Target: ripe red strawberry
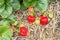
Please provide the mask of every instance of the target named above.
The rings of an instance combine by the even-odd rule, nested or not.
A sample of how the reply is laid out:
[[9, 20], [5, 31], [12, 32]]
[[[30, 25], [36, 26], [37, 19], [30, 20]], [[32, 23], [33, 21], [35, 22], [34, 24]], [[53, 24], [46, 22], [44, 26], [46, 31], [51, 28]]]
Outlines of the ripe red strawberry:
[[42, 16], [44, 15], [40, 16], [40, 24], [44, 26], [45, 25], [48, 23], [48, 17], [46, 16]]
[[29, 11], [33, 12], [34, 10], [34, 8], [33, 7], [29, 7], [28, 10]]
[[28, 18], [28, 23], [33, 23], [35, 20], [35, 16], [29, 15]]
[[28, 29], [25, 27], [20, 27], [20, 30], [19, 35], [22, 36], [27, 36], [28, 32]]

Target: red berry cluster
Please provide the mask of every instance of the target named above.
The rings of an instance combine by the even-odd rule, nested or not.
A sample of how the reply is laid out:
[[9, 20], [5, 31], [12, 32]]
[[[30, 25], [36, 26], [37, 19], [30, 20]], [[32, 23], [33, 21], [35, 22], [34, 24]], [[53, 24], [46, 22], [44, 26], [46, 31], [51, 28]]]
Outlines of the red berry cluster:
[[[48, 21], [48, 17], [43, 15], [42, 13], [40, 16], [41, 17], [36, 17], [33, 15], [29, 15], [27, 19], [28, 23], [34, 23], [36, 20], [36, 23], [41, 24], [43, 26], [47, 25]], [[26, 28], [24, 24], [20, 24], [19, 31], [19, 36], [27, 36], [28, 34], [28, 28]], [[33, 7], [29, 7], [28, 10], [28, 11], [33, 12], [33, 10], [34, 12]], [[14, 27], [12, 26], [10, 26], [11, 30], [15, 31], [14, 30]], [[32, 14], [33, 14], [33, 13], [32, 12]]]
[[[40, 24], [44, 26], [45, 25], [48, 23], [48, 17], [43, 15], [42, 13], [40, 16]], [[29, 15], [28, 18], [28, 23], [31, 23], [35, 22], [36, 18], [34, 15]], [[29, 9], [30, 13], [32, 11], [33, 13], [33, 7], [29, 7], [28, 11]], [[38, 19], [37, 22], [39, 22]]]
[[[48, 17], [43, 15], [40, 15], [40, 24], [44, 26], [45, 25], [48, 23]], [[29, 15], [28, 18], [28, 23], [32, 23], [35, 22], [36, 17], [34, 16]]]

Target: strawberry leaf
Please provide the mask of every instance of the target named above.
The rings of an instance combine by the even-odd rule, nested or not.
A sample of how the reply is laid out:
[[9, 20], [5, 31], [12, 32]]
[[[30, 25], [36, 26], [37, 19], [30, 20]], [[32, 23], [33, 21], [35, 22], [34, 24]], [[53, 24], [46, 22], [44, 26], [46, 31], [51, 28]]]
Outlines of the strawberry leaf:
[[5, 10], [1, 13], [0, 14], [2, 18], [7, 18], [9, 15], [10, 17], [10, 15], [12, 12], [12, 7], [10, 5], [6, 5]]
[[0, 7], [0, 15], [2, 11], [3, 12], [5, 8], [5, 5], [4, 5]]
[[12, 0], [6, 0], [6, 3], [10, 3], [14, 1]]
[[20, 8], [20, 4], [18, 0], [13, 0], [13, 2], [11, 4], [14, 10], [19, 10]]
[[6, 18], [10, 21], [9, 22], [13, 21], [11, 22], [16, 21], [16, 19], [14, 15], [12, 14], [8, 17]]
[[48, 1], [46, 0], [38, 0], [36, 5], [35, 8], [39, 11], [43, 12], [47, 10], [48, 5]]
[[10, 40], [12, 36], [13, 33], [10, 29], [10, 28], [6, 26], [7, 27], [4, 27], [0, 26], [0, 40]]
[[23, 0], [23, 5], [28, 8], [28, 7], [33, 6], [35, 6], [37, 2], [37, 0]]
[[0, 26], [9, 26], [10, 25], [8, 21], [7, 20], [3, 20], [1, 21], [0, 22]]
[[4, 4], [4, 0], [0, 0], [0, 7]]
[[3, 20], [1, 21], [0, 22], [0, 40], [10, 40], [12, 36], [13, 32], [11, 31], [9, 26], [10, 26], [9, 22], [7, 20]]

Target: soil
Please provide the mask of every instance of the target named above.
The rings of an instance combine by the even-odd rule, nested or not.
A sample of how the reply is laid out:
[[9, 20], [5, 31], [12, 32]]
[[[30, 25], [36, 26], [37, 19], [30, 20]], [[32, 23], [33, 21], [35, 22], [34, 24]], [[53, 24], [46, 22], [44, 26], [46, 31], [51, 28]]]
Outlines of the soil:
[[[14, 33], [12, 39], [13, 40], [60, 40], [60, 2], [59, 1], [55, 1], [55, 2], [50, 3], [46, 12], [44, 13], [48, 14], [52, 11], [54, 16], [45, 27], [40, 25], [36, 25], [35, 23], [31, 24], [30, 25], [27, 21], [27, 17], [29, 14], [29, 13], [26, 9], [26, 11], [17, 10], [19, 11], [14, 12], [15, 17], [16, 17], [19, 22], [23, 22], [28, 29], [29, 31], [29, 35], [25, 37], [19, 36], [18, 35]], [[35, 15], [39, 17], [40, 13], [41, 12], [35, 11]]]

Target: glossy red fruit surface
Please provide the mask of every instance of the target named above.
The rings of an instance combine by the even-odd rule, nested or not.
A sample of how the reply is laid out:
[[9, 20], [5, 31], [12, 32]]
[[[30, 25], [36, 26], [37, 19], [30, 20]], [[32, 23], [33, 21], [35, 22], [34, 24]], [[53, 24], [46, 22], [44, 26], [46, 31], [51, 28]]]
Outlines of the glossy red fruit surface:
[[47, 25], [48, 21], [48, 17], [46, 16], [41, 15], [40, 18], [40, 24], [44, 26], [45, 25]]
[[42, 13], [40, 16], [40, 19], [44, 18], [44, 15]]
[[28, 18], [28, 23], [33, 23], [35, 20], [35, 16], [29, 15]]
[[27, 36], [28, 32], [28, 29], [25, 27], [20, 27], [20, 30], [19, 35], [22, 36]]

